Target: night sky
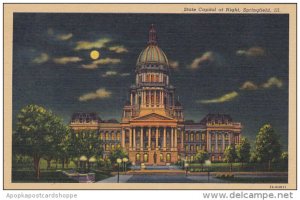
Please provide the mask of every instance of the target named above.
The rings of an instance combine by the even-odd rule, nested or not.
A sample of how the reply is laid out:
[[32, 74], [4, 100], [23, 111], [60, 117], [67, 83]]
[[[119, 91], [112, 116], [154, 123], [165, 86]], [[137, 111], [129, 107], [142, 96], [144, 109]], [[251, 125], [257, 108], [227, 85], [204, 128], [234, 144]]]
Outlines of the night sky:
[[[193, 14], [187, 15], [175, 14], [76, 14], [14, 13], [13, 68], [13, 115], [15, 124], [16, 115], [22, 107], [28, 104], [37, 104], [52, 110], [56, 114], [63, 117], [67, 124], [73, 112], [97, 112], [102, 119], [115, 118], [120, 121], [123, 106], [128, 98], [128, 89], [134, 82], [134, 73], [136, 61], [139, 54], [147, 45], [148, 31], [151, 24], [155, 24], [158, 36], [158, 44], [166, 54], [171, 65], [170, 76], [171, 83], [176, 87], [177, 94], [184, 107], [184, 115], [186, 120], [192, 119], [198, 123], [207, 113], [223, 113], [230, 114], [235, 121], [241, 121], [244, 127], [243, 135], [253, 140], [260, 127], [265, 123], [271, 123], [281, 138], [284, 148], [287, 149], [288, 124], [288, 15], [227, 15]], [[93, 49], [100, 52], [100, 58], [96, 60], [91, 60], [90, 53]]]

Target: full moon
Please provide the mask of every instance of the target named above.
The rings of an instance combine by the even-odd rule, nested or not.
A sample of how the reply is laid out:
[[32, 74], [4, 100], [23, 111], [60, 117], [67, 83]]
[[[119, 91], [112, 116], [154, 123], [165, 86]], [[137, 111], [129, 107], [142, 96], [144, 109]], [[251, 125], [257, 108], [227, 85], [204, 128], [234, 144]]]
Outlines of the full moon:
[[100, 54], [99, 51], [95, 50], [94, 50], [90, 52], [90, 55], [91, 59], [95, 60], [99, 58]]

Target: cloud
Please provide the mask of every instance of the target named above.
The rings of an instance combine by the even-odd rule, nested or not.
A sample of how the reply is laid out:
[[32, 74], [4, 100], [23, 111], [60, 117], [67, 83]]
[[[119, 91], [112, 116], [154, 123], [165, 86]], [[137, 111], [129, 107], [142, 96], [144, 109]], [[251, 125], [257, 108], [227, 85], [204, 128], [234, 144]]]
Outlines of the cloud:
[[63, 57], [59, 58], [54, 58], [53, 61], [54, 63], [59, 64], [63, 64], [74, 63], [82, 61], [82, 59], [78, 57]]
[[79, 97], [79, 101], [85, 101], [98, 99], [102, 99], [111, 97], [112, 92], [109, 91], [104, 88], [100, 88], [94, 92], [87, 93], [82, 95], [82, 96]]
[[114, 52], [117, 53], [124, 53], [128, 52], [128, 48], [127, 50], [124, 46], [120, 45], [118, 46], [112, 46], [108, 48], [109, 50]]
[[56, 36], [56, 39], [64, 41], [67, 40], [71, 39], [73, 36], [73, 34], [71, 33], [67, 33], [69, 34], [60, 34]]
[[103, 38], [92, 42], [88, 41], [78, 41], [76, 44], [75, 50], [87, 50], [95, 48], [101, 48], [105, 47], [107, 43], [111, 42], [112, 40], [108, 38]]
[[241, 56], [256, 57], [264, 56], [265, 54], [265, 50], [261, 47], [251, 47], [251, 48], [244, 50], [246, 49], [238, 50], [237, 49], [236, 54]]
[[258, 88], [258, 86], [254, 83], [251, 81], [248, 81], [244, 82], [242, 86], [241, 85], [240, 90], [257, 90]]
[[118, 75], [118, 72], [114, 71], [106, 71], [105, 74], [102, 75], [102, 77], [114, 76]]
[[129, 73], [121, 73], [120, 75], [124, 77], [125, 76], [129, 76], [131, 74]]
[[177, 61], [169, 60], [169, 66], [173, 69], [178, 70], [179, 66], [179, 62]]
[[268, 79], [268, 81], [262, 84], [262, 88], [268, 89], [274, 87], [281, 88], [283, 85], [283, 81], [279, 79], [276, 77], [272, 77]]
[[83, 64], [82, 67], [86, 69], [95, 69], [99, 67], [100, 65], [113, 64], [117, 64], [121, 62], [121, 60], [116, 58], [105, 58], [97, 60], [96, 60], [89, 64]]
[[217, 103], [221, 103], [231, 101], [237, 97], [238, 97], [239, 94], [235, 91], [233, 91], [231, 92], [226, 94], [220, 97], [214, 99], [206, 100], [200, 100], [196, 102], [198, 103], [206, 104]]
[[35, 57], [32, 61], [33, 63], [40, 64], [44, 63], [48, 61], [50, 57], [49, 56], [47, 53], [41, 53], [39, 56]]
[[201, 64], [209, 62], [211, 62], [215, 61], [215, 57], [213, 52], [209, 51], [204, 53], [199, 57], [194, 59], [190, 65], [188, 66], [192, 69], [196, 69], [202, 66], [201, 65]]

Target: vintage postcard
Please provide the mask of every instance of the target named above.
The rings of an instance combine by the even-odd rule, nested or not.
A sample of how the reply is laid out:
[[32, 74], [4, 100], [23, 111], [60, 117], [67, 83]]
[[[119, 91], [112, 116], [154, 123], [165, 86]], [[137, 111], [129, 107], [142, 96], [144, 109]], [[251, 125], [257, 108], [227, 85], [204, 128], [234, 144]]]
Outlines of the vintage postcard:
[[296, 4], [4, 4], [4, 189], [241, 189], [296, 189]]

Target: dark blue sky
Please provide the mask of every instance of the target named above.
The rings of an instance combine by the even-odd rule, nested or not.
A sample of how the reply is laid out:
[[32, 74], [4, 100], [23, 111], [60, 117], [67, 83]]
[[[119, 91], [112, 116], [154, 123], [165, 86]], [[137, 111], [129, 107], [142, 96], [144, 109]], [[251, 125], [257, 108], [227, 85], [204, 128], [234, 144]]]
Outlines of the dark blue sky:
[[[172, 84], [177, 88], [177, 94], [184, 107], [185, 119], [192, 119], [199, 122], [207, 113], [226, 113], [231, 115], [235, 121], [243, 122], [243, 134], [253, 140], [260, 127], [265, 123], [271, 123], [282, 139], [285, 149], [287, 144], [288, 128], [288, 15], [229, 15], [191, 14], [187, 15], [171, 14], [78, 14], [14, 13], [13, 71], [13, 109], [14, 119], [19, 110], [25, 105], [34, 103], [44, 106], [63, 118], [68, 122], [72, 113], [78, 111], [97, 112], [102, 119], [116, 118], [120, 120], [122, 108], [128, 96], [128, 89], [134, 81], [134, 73], [136, 60], [142, 49], [146, 47], [149, 27], [154, 23], [158, 33], [158, 44], [166, 54], [172, 65], [170, 72]], [[101, 53], [99, 61], [93, 61], [89, 55], [92, 50], [97, 50]]]

